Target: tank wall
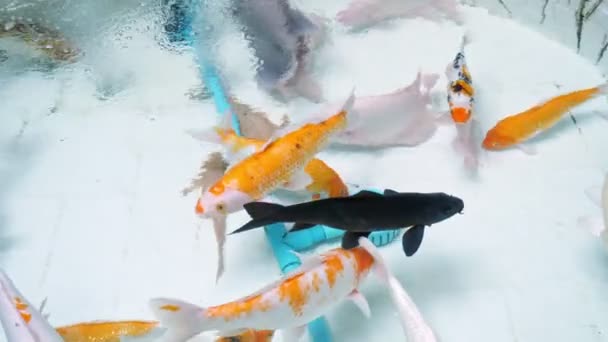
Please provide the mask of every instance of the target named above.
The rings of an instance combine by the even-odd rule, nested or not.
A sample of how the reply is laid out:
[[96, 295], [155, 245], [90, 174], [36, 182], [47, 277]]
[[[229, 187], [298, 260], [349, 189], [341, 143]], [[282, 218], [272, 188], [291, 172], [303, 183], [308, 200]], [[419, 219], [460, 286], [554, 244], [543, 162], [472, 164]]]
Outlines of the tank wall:
[[465, 4], [487, 8], [493, 14], [513, 19], [527, 26], [538, 30], [547, 36], [573, 49], [599, 67], [608, 75], [608, 0], [464, 0]]

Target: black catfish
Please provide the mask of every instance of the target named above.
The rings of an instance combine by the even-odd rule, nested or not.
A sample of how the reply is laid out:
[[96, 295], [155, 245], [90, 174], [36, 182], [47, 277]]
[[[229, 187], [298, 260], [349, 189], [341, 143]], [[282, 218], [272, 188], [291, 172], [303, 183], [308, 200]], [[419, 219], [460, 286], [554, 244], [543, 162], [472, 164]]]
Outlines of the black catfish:
[[363, 236], [368, 237], [372, 231], [391, 230], [410, 227], [403, 236], [402, 242], [404, 251], [407, 256], [413, 255], [418, 249], [422, 241], [425, 227], [442, 221], [451, 217], [457, 213], [462, 213], [464, 202], [460, 198], [442, 193], [400, 193], [386, 188], [383, 194], [365, 190], [351, 196], [330, 198], [296, 204], [288, 206], [264, 202], [252, 202], [244, 205], [245, 209], [252, 218], [250, 222], [231, 233], [232, 234], [279, 222], [294, 222], [294, 227], [289, 231], [295, 231], [308, 228], [317, 225], [323, 225], [347, 231], [342, 240], [342, 248], [352, 248], [358, 246], [358, 237]]

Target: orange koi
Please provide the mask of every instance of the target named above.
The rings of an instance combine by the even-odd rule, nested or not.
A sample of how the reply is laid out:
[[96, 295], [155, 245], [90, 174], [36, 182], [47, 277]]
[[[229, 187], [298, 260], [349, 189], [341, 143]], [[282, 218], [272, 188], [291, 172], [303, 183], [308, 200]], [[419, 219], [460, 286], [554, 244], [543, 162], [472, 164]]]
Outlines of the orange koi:
[[351, 299], [366, 316], [370, 315], [369, 306], [365, 298], [357, 289], [374, 265], [374, 257], [361, 246], [350, 249], [337, 248], [304, 260], [301, 267], [286, 275], [281, 279], [248, 296], [220, 305], [203, 308], [177, 299], [155, 298], [150, 301], [151, 310], [160, 322], [160, 326], [166, 329], [163, 338], [174, 341], [185, 340], [206, 331], [219, 331], [221, 336], [232, 336], [247, 329], [264, 330], [276, 330], [281, 329], [289, 335], [300, 336], [309, 322], [323, 315], [333, 306], [344, 299]]
[[60, 327], [56, 328], [56, 330], [66, 342], [120, 342], [122, 337], [142, 337], [151, 333], [153, 329], [158, 326], [158, 322], [152, 321], [120, 321], [116, 322], [104, 321], [83, 323]]
[[[310, 177], [311, 183], [306, 185], [305, 190], [314, 195], [312, 199], [317, 199], [321, 198], [321, 194], [325, 193], [329, 197], [348, 196], [348, 188], [336, 171], [330, 167], [323, 161], [317, 158], [313, 158], [304, 168], [304, 172]], [[263, 140], [249, 138], [237, 135], [233, 129], [214, 128], [221, 143], [227, 145], [230, 152], [237, 153], [249, 148], [253, 148], [252, 152], [261, 150], [265, 143]], [[288, 181], [286, 186], [289, 186]]]
[[223, 177], [202, 194], [197, 201], [195, 211], [199, 216], [213, 219], [215, 235], [218, 247], [218, 265], [216, 277], [216, 282], [222, 276], [224, 268], [224, 247], [226, 232], [226, 215], [243, 210], [244, 204], [261, 199], [275, 190], [288, 184], [288, 188], [303, 188], [312, 181], [303, 169], [319, 151], [327, 145], [331, 136], [345, 127], [347, 122], [347, 115], [355, 101], [353, 91], [338, 113], [318, 123], [309, 123], [276, 139], [272, 139], [258, 150], [237, 163], [226, 171]]
[[509, 116], [499, 121], [493, 128], [488, 131], [482, 144], [483, 147], [488, 150], [500, 150], [515, 146], [530, 154], [534, 153], [533, 149], [525, 147], [523, 143], [537, 135], [553, 127], [570, 109], [598, 96], [608, 94], [608, 83], [606, 83], [595, 87], [571, 92], [566, 94], [560, 95], [517, 114]]

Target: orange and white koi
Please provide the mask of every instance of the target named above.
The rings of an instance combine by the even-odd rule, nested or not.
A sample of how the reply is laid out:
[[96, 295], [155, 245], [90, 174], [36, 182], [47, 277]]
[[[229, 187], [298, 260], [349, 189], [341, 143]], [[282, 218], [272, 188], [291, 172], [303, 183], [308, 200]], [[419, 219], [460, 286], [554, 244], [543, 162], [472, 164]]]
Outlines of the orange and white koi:
[[[313, 199], [317, 199], [321, 198], [323, 194], [330, 197], [348, 196], [348, 188], [336, 171], [330, 167], [323, 161], [317, 158], [312, 158], [304, 168], [304, 172], [310, 177], [311, 182], [303, 188], [296, 190], [305, 190], [312, 194]], [[221, 143], [227, 147], [229, 154], [252, 153], [261, 150], [265, 143], [263, 140], [250, 138], [237, 135], [234, 130], [217, 127], [213, 129], [214, 131], [214, 136], [202, 138], [202, 139]], [[284, 186], [290, 187], [289, 181]]]
[[446, 68], [446, 74], [448, 82], [447, 98], [452, 118], [455, 123], [463, 124], [469, 121], [471, 118], [475, 92], [472, 84], [472, 80], [464, 54], [464, 49], [469, 40], [466, 34], [463, 38], [460, 50], [452, 62]]
[[31, 304], [19, 291], [3, 270], [0, 270], [0, 321], [8, 341], [31, 342], [42, 342], [40, 341], [58, 342], [63, 341], [59, 334], [47, 321], [41, 313], [44, 302], [39, 310], [31, 305]]
[[469, 171], [476, 172], [478, 166], [479, 146], [479, 123], [473, 116], [473, 108], [475, 100], [475, 91], [472, 80], [465, 57], [464, 49], [470, 40], [467, 34], [465, 34], [459, 51], [452, 62], [446, 67], [446, 75], [448, 80], [447, 99], [452, 120], [456, 125], [457, 135], [452, 144], [455, 149], [464, 156], [465, 165]]
[[161, 338], [165, 341], [184, 341], [205, 331], [217, 331], [224, 336], [230, 336], [245, 329], [268, 330], [283, 330], [283, 333], [295, 337], [300, 337], [306, 324], [323, 315], [332, 307], [346, 298], [351, 299], [368, 318], [370, 313], [367, 301], [357, 289], [375, 263], [372, 257], [363, 247], [356, 247], [348, 250], [337, 248], [305, 260], [302, 266], [279, 280], [246, 297], [220, 305], [203, 308], [177, 299], [155, 298], [150, 301], [150, 307], [166, 332]]
[[142, 321], [104, 322], [94, 322], [77, 324], [58, 328], [54, 328], [47, 322], [47, 315], [42, 314], [45, 301], [39, 309], [33, 307], [19, 291], [4, 271], [0, 269], [0, 319], [8, 341], [32, 342], [120, 342], [122, 337], [154, 337], [158, 330], [152, 331], [158, 326], [158, 322]]
[[539, 104], [525, 111], [507, 117], [501, 120], [492, 128], [488, 131], [482, 144], [483, 147], [488, 150], [500, 150], [512, 147], [517, 147], [529, 154], [535, 154], [535, 149], [524, 145], [526, 141], [551, 128], [571, 109], [581, 104], [598, 96], [608, 94], [608, 83], [603, 84], [595, 87], [580, 90], [557, 96], [549, 100]]
[[213, 219], [215, 235], [218, 247], [218, 265], [216, 280], [220, 279], [224, 269], [224, 246], [226, 234], [226, 215], [243, 210], [244, 204], [261, 199], [275, 190], [288, 184], [287, 189], [296, 189], [304, 187], [311, 183], [310, 177], [302, 170], [314, 156], [327, 145], [331, 136], [345, 127], [347, 123], [347, 114], [353, 106], [354, 98], [354, 90], [337, 114], [317, 123], [309, 123], [276, 139], [272, 139], [257, 151], [243, 159], [227, 170], [223, 177], [203, 193], [196, 202], [195, 211], [199, 216]]

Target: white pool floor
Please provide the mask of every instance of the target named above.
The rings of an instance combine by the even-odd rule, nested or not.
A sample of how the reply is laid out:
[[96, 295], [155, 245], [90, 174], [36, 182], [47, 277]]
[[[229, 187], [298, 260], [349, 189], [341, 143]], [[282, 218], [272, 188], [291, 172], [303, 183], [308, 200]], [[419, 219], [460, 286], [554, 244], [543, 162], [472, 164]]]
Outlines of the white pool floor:
[[[47, 311], [54, 326], [99, 319], [153, 319], [146, 302], [153, 296], [176, 297], [203, 305], [217, 304], [250, 293], [279, 276], [279, 270], [261, 229], [227, 238], [227, 272], [215, 286], [216, 249], [210, 222], [201, 222], [194, 216], [195, 193], [184, 197], [181, 193], [208, 153], [221, 147], [197, 142], [183, 131], [212, 125], [216, 118], [213, 103], [192, 101], [183, 94], [196, 84], [196, 72], [188, 55], [178, 56], [153, 45], [151, 33], [109, 62], [132, 71], [133, 80], [122, 93], [103, 102], [96, 97], [94, 84], [81, 69], [58, 71], [54, 78], [31, 72], [7, 79], [0, 88], [0, 265], [30, 301], [37, 304], [48, 296]], [[399, 241], [381, 250], [441, 341], [608, 341], [608, 253], [600, 241], [576, 224], [580, 216], [601, 214], [583, 191], [601, 182], [608, 167], [608, 122], [595, 115], [593, 110], [608, 110], [608, 102], [602, 97], [572, 111], [577, 124], [568, 116], [553, 130], [534, 141], [538, 154], [531, 156], [517, 150], [485, 153], [479, 179], [466, 178], [460, 156], [452, 149], [453, 127], [443, 125], [429, 142], [414, 148], [394, 148], [377, 151], [325, 151], [319, 155], [349, 183], [401, 191], [446, 192], [465, 199], [464, 214], [429, 228], [419, 252], [412, 258], [404, 257]], [[478, 94], [476, 112], [484, 132], [504, 116], [513, 114], [560, 93], [593, 86], [605, 81], [598, 69], [567, 49], [509, 21], [489, 16], [484, 10], [466, 8], [466, 25], [474, 39], [465, 51]], [[438, 109], [446, 109], [444, 68], [457, 52], [463, 28], [447, 22], [439, 24], [419, 19], [397, 21], [352, 34], [335, 25], [331, 41], [318, 54], [316, 70], [330, 100], [341, 99], [354, 85], [360, 95], [385, 93], [412, 82], [419, 67], [442, 76], [435, 90]], [[370, 302], [372, 316], [368, 321], [352, 303], [341, 303], [327, 315], [336, 341], [397, 341], [403, 336], [388, 295], [373, 276], [360, 289]], [[294, 112], [301, 115], [315, 107], [300, 99], [282, 107], [255, 88], [237, 57], [226, 63], [227, 75], [234, 78], [233, 93], [244, 100], [275, 113]], [[318, 0], [305, 6], [324, 9], [323, 14], [332, 17], [347, 1], [321, 7]], [[229, 231], [249, 219], [243, 211], [229, 218]], [[323, 250], [336, 246], [328, 243], [317, 250]]]

